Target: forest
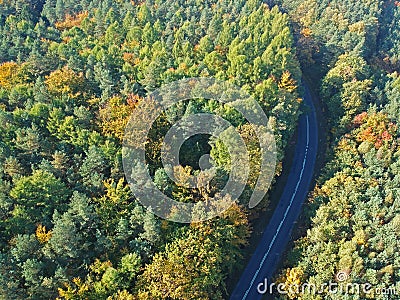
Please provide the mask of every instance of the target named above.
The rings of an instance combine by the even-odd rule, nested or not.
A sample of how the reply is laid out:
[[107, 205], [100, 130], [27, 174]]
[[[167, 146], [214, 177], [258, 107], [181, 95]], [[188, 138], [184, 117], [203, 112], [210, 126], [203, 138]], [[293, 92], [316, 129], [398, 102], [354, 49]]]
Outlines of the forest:
[[[298, 86], [301, 76], [300, 66], [293, 47], [294, 42], [288, 15], [259, 1], [149, 1], [138, 3], [127, 1], [30, 1], [0, 1], [0, 117], [1, 121], [0, 146], [0, 299], [223, 299], [227, 297], [226, 278], [240, 268], [243, 248], [247, 245], [251, 229], [250, 221], [257, 212], [248, 210], [241, 202], [247, 200], [255, 181], [249, 178], [243, 198], [220, 217], [206, 222], [184, 225], [160, 219], [136, 201], [125, 179], [122, 164], [122, 143], [125, 127], [131, 114], [148, 93], [165, 83], [192, 77], [212, 77], [241, 86], [253, 96], [271, 119], [275, 133], [279, 160], [283, 160], [285, 148], [295, 129], [301, 103]], [[232, 109], [206, 100], [190, 101], [172, 109], [158, 119], [147, 148], [147, 163], [156, 185], [179, 202], [198, 202], [207, 198], [207, 193], [171, 184], [160, 166], [159, 150], [161, 137], [170, 126], [172, 119], [193, 112], [217, 112], [231, 122], [249, 143], [255, 140], [253, 129]], [[185, 169], [175, 170], [183, 177], [196, 171], [197, 155], [209, 151], [217, 164], [218, 174], [210, 193], [225, 181], [229, 163], [225, 147], [219, 142], [201, 136], [189, 141], [186, 147], [202, 146], [198, 151], [185, 152]], [[259, 149], [254, 145], [252, 160], [256, 167]], [[258, 212], [268, 207], [269, 200], [266, 196]]]
[[280, 3], [293, 19], [300, 61], [311, 76], [319, 76], [318, 91], [327, 113], [329, 130], [326, 163], [309, 198], [302, 216], [302, 225], [306, 228], [287, 253], [283, 266], [276, 279], [288, 288], [293, 284], [311, 283], [320, 286], [325, 282], [335, 280], [335, 274], [346, 273], [346, 282], [369, 283], [377, 288], [370, 293], [352, 294], [329, 294], [327, 289], [318, 295], [308, 291], [298, 293], [288, 290], [288, 295], [275, 297], [281, 299], [394, 299], [399, 296], [381, 294], [376, 291], [394, 288], [399, 292], [400, 264], [398, 253], [400, 242], [399, 222], [400, 210], [400, 130], [398, 122], [400, 118], [399, 35], [400, 31], [400, 3], [396, 1], [301, 1], [284, 1]]
[[[146, 163], [156, 186], [177, 202], [204, 202], [226, 183], [230, 167], [230, 158], [223, 143], [202, 134], [186, 141], [183, 156], [184, 168], [173, 170], [179, 178], [199, 173], [198, 157], [208, 152], [213, 159], [218, 174], [206, 191], [172, 183], [163, 169], [160, 154], [162, 138], [177, 118], [196, 113], [216, 113], [234, 125], [250, 150], [251, 174], [241, 197], [222, 216], [203, 222], [180, 224], [161, 219], [136, 200], [124, 175], [122, 149], [125, 129], [131, 115], [148, 94], [165, 84], [186, 78], [205, 77], [223, 80], [241, 87], [254, 98], [269, 118], [276, 140], [278, 162], [274, 177], [280, 176], [287, 151], [295, 134], [299, 115], [308, 108], [302, 105], [302, 76], [309, 78], [320, 101], [326, 128], [325, 162], [304, 206], [296, 236], [286, 254], [275, 279], [289, 287], [293, 282], [318, 284], [332, 280], [339, 271], [347, 272], [351, 281], [387, 288], [394, 285], [400, 291], [400, 159], [400, 4], [393, 0], [332, 0], [280, 0], [264, 2], [260, 0], [147, 0], [143, 1], [119, 0], [0, 0], [0, 299], [105, 299], [109, 300], [164, 299], [229, 299], [229, 279], [243, 271], [253, 226], [269, 208], [273, 199], [267, 194], [257, 208], [249, 209], [247, 205], [260, 169], [260, 150], [254, 130], [234, 109], [207, 99], [189, 100], [173, 107], [157, 119], [146, 147]], [[275, 297], [281, 299], [391, 299], [379, 294], [359, 295], [290, 293]]]

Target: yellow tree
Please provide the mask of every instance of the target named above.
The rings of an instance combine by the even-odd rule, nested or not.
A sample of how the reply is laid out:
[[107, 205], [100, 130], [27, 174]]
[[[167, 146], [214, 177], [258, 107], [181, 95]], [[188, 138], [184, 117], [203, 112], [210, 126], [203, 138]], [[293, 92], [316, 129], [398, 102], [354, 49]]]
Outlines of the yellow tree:
[[71, 98], [76, 98], [82, 95], [83, 91], [85, 91], [85, 82], [84, 77], [82, 73], [77, 73], [69, 68], [70, 67], [66, 66], [61, 69], [55, 71], [46, 77], [45, 83], [46, 83], [48, 90], [52, 95], [57, 96], [67, 95]]
[[0, 65], [0, 87], [2, 87], [6, 89], [10, 89], [17, 84], [21, 84], [24, 80], [23, 71], [23, 67], [14, 62], [6, 62]]
[[288, 298], [291, 299], [301, 299], [300, 296], [301, 289], [300, 288], [302, 284], [304, 273], [303, 269], [300, 267], [294, 267], [296, 268], [287, 269], [285, 273], [280, 276], [277, 280], [277, 283], [285, 285], [284, 286], [284, 288], [287, 293]]
[[139, 96], [133, 95], [126, 100], [119, 96], [115, 96], [109, 99], [105, 107], [99, 109], [99, 118], [100, 120], [99, 125], [105, 135], [110, 137], [114, 137], [122, 141], [123, 140], [125, 128], [133, 111], [140, 100]]
[[36, 237], [38, 241], [42, 244], [47, 243], [50, 239], [52, 235], [52, 231], [51, 230], [47, 231], [45, 226], [39, 224], [36, 230]]

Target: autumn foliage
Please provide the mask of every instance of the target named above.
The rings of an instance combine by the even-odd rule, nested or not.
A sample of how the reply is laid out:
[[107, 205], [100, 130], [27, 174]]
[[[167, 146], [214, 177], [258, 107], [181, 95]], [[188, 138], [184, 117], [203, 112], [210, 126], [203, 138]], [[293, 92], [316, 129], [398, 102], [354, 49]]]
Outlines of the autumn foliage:
[[84, 12], [82, 12], [75, 15], [69, 15], [71, 14], [66, 15], [65, 20], [58, 22], [55, 23], [55, 27], [59, 30], [61, 31], [73, 28], [73, 27], [80, 26], [83, 20], [88, 17], [89, 13], [86, 11]]
[[47, 86], [48, 91], [52, 94], [56, 96], [66, 95], [72, 98], [76, 98], [80, 96], [85, 93], [85, 81], [84, 77], [82, 73], [77, 73], [71, 69], [67, 66], [64, 67], [53, 72], [47, 76], [45, 82]]
[[0, 65], [0, 87], [6, 88], [8, 89], [10, 88], [17, 83], [20, 76], [19, 75], [20, 67], [17, 63], [13, 62], [6, 62]]

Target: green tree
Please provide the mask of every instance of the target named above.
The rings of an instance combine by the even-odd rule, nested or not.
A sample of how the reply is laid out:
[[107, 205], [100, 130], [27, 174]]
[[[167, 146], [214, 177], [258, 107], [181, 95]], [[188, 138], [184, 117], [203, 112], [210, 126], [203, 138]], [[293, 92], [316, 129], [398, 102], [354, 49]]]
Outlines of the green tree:
[[23, 177], [15, 182], [15, 186], [10, 190], [10, 195], [14, 200], [18, 207], [27, 213], [27, 222], [33, 226], [34, 222], [43, 221], [49, 222], [49, 219], [52, 215], [55, 209], [62, 210], [65, 205], [65, 201], [69, 196], [70, 193], [66, 186], [52, 174], [41, 170], [35, 170], [31, 176]]

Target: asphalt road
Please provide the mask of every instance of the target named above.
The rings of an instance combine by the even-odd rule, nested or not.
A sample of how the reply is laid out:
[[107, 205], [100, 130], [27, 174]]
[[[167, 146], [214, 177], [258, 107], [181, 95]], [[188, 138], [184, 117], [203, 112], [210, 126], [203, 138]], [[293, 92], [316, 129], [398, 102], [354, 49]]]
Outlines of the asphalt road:
[[306, 113], [302, 114], [299, 119], [297, 143], [293, 162], [285, 189], [269, 223], [264, 232], [262, 238], [243, 273], [231, 296], [230, 300], [258, 300], [270, 292], [269, 284], [279, 261], [280, 257], [285, 250], [286, 246], [289, 241], [292, 230], [301, 211], [302, 206], [307, 196], [313, 176], [315, 163], [318, 149], [318, 125], [315, 109], [308, 86], [304, 85], [305, 92], [304, 97], [304, 102], [308, 108]]

